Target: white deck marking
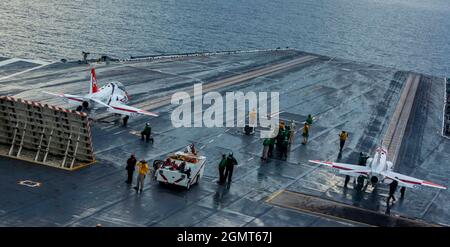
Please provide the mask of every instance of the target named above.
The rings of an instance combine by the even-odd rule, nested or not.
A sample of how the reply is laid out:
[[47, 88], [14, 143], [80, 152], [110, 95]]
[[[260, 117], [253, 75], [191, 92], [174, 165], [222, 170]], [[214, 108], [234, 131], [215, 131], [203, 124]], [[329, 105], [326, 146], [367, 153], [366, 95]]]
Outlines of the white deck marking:
[[0, 61], [0, 67], [3, 66], [16, 62], [17, 62], [17, 59], [6, 59], [8, 60]]
[[0, 78], [0, 81], [6, 79], [19, 75], [38, 69], [51, 64], [54, 62], [49, 62], [38, 60], [21, 59], [17, 58], [10, 58], [12, 59], [5, 60], [0, 62], [0, 67], [3, 66], [16, 62], [26, 62], [35, 64], [40, 65], [32, 68], [31, 68], [15, 73], [5, 76]]
[[24, 181], [19, 181], [18, 184], [30, 187], [37, 187], [41, 186], [41, 183], [39, 182], [37, 182], [29, 180], [22, 180]]
[[12, 58], [2, 61], [0, 61], [0, 67], [3, 66], [16, 62], [26, 62], [41, 65], [47, 65], [52, 63], [50, 62], [49, 62], [38, 60], [23, 59], [17, 58]]

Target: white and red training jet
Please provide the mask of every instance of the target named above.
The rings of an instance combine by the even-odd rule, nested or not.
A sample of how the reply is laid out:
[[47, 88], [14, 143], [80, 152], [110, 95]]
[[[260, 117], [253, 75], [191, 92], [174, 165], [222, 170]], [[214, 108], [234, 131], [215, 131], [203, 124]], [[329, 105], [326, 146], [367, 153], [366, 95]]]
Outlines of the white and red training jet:
[[145, 115], [158, 117], [158, 114], [133, 107], [126, 105], [130, 98], [125, 89], [122, 83], [116, 81], [110, 82], [103, 86], [99, 88], [97, 82], [96, 76], [94, 67], [91, 70], [91, 76], [89, 94], [83, 96], [61, 93], [43, 92], [45, 93], [63, 98], [67, 102], [76, 104], [80, 104], [82, 107], [87, 108], [91, 106], [96, 109], [99, 108], [106, 107], [108, 112], [110, 112], [127, 116]]
[[374, 187], [380, 181], [383, 183], [388, 184], [395, 180], [397, 181], [399, 186], [410, 188], [415, 188], [419, 186], [424, 186], [436, 188], [441, 189], [447, 189], [447, 187], [427, 181], [404, 175], [399, 173], [393, 172], [393, 164], [391, 161], [387, 161], [387, 149], [380, 147], [382, 148], [377, 148], [374, 157], [367, 160], [367, 166], [354, 165], [350, 164], [340, 163], [328, 161], [310, 160], [308, 162], [319, 164], [338, 169], [340, 174], [349, 175], [347, 176], [356, 177], [363, 176], [369, 179]]

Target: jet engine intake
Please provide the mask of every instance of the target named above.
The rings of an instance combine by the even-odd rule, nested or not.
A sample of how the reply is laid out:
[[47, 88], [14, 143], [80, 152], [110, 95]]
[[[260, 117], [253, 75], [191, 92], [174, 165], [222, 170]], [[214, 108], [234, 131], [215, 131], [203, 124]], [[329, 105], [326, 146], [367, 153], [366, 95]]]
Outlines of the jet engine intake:
[[370, 180], [372, 184], [376, 184], [379, 180], [378, 177], [374, 176], [373, 175], [370, 179]]

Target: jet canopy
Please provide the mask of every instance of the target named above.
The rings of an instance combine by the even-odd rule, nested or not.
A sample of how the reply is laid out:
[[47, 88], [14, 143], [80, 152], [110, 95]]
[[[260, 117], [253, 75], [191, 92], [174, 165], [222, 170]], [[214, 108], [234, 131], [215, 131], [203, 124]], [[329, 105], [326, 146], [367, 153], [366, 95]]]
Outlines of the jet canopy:
[[117, 81], [113, 81], [115, 82], [111, 82], [111, 83], [116, 85], [117, 87], [118, 88], [123, 91], [125, 92], [126, 90], [125, 91], [125, 87], [121, 82]]

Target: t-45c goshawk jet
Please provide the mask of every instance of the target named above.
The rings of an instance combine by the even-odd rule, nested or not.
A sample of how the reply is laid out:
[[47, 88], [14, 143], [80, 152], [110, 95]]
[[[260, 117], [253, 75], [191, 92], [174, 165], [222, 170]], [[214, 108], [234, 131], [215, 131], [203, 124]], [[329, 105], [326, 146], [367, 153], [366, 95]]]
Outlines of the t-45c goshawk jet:
[[373, 186], [380, 182], [387, 184], [389, 184], [395, 180], [398, 182], [398, 185], [406, 188], [415, 188], [419, 186], [424, 186], [442, 189], [447, 189], [447, 187], [427, 181], [404, 175], [399, 173], [393, 172], [393, 163], [387, 160], [387, 150], [382, 147], [376, 149], [374, 157], [367, 160], [367, 166], [355, 165], [328, 161], [310, 160], [308, 162], [319, 164], [338, 169], [340, 174], [356, 177], [363, 176], [369, 179]]
[[127, 93], [123, 84], [117, 81], [110, 82], [103, 86], [99, 88], [97, 84], [96, 74], [95, 73], [95, 68], [91, 68], [91, 74], [90, 87], [89, 94], [82, 96], [78, 95], [74, 95], [62, 93], [44, 92], [45, 93], [63, 98], [66, 102], [73, 103], [82, 105], [77, 109], [88, 108], [93, 105], [95, 109], [105, 107], [108, 109], [106, 110], [113, 113], [120, 114], [126, 116], [134, 116], [138, 115], [159, 116], [158, 114], [133, 107], [126, 105], [128, 102], [130, 97]]

